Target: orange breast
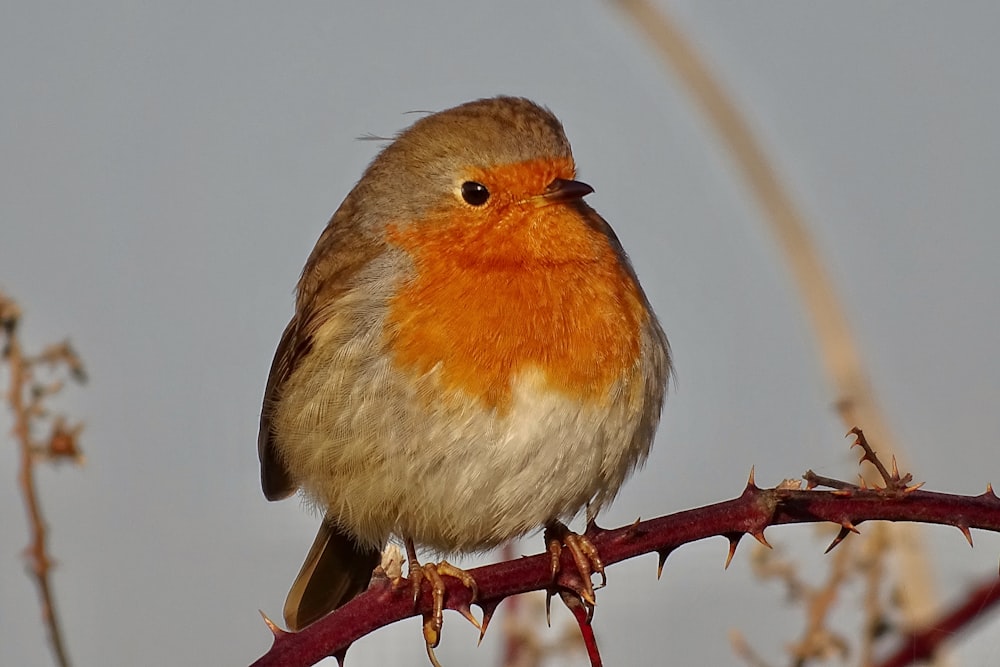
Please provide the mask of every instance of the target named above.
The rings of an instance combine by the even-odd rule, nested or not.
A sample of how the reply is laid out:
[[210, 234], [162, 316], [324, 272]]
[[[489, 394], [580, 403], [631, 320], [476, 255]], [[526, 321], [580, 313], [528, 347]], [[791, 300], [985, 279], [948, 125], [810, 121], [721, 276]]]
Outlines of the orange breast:
[[414, 260], [415, 278], [403, 285], [391, 302], [387, 329], [396, 364], [414, 373], [425, 373], [438, 365], [445, 390], [457, 390], [480, 399], [486, 406], [503, 411], [510, 406], [513, 381], [521, 371], [536, 369], [542, 373], [551, 389], [588, 401], [602, 401], [615, 381], [635, 370], [640, 348], [640, 328], [647, 317], [638, 288], [604, 235], [592, 228], [573, 205], [556, 204], [540, 207], [531, 202], [514, 201], [491, 212], [487, 219], [454, 205], [420, 224], [390, 227], [387, 240], [406, 251]]

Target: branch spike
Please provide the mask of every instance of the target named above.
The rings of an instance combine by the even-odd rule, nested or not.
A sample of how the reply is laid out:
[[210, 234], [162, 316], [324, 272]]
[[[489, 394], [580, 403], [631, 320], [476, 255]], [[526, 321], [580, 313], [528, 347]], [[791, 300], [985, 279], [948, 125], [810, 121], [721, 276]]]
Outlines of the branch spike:
[[729, 542], [729, 548], [727, 557], [725, 562], [724, 569], [728, 569], [729, 566], [734, 556], [739, 543], [745, 533], [731, 533], [725, 536]]
[[924, 486], [925, 482], [924, 481], [905, 487], [903, 490], [904, 493], [911, 493], [919, 489]]
[[748, 480], [746, 486], [747, 489], [757, 489], [755, 482], [755, 466], [752, 466], [749, 475]]
[[807, 482], [806, 490], [812, 490], [818, 486], [815, 473], [811, 469], [806, 472], [804, 477]]
[[269, 618], [264, 611], [259, 609], [258, 611], [266, 625], [274, 637], [275, 641], [279, 640], [289, 633], [282, 629]]
[[[625, 539], [630, 539], [636, 537], [638, 533], [638, 527], [641, 522], [641, 517], [637, 517], [636, 521], [631, 525], [629, 526], [625, 535]], [[588, 527], [588, 533], [589, 531], [589, 525]]]
[[[824, 552], [824, 554], [828, 554], [831, 551], [843, 541], [843, 540], [853, 531], [845, 526], [842, 526], [838, 534]], [[853, 532], [858, 532], [855, 528]]]
[[860, 534], [860, 532], [850, 520], [845, 520], [841, 522], [842, 528], [847, 530], [855, 534]]
[[966, 539], [970, 547], [974, 547], [972, 535], [970, 530], [968, 526], [964, 524], [957, 524], [956, 527], [961, 531], [963, 535]]
[[547, 627], [551, 628], [551, 601], [553, 594], [553, 590], [550, 588], [546, 590], [545, 613]]
[[892, 476], [895, 478], [899, 478], [899, 472], [895, 455], [892, 455], [891, 461], [892, 469]]
[[[661, 578], [663, 568], [668, 556], [672, 553], [673, 549], [665, 549], [658, 552], [657, 581]], [[728, 567], [728, 561], [727, 564]]]
[[769, 544], [764, 535], [763, 529], [750, 533], [759, 543], [768, 548], [772, 550], [773, 546]]
[[[589, 537], [608, 531], [596, 523], [596, 516], [588, 520], [583, 534]], [[641, 522], [641, 517], [634, 522], [637, 524]]]
[[994, 496], [992, 497], [997, 498], [996, 494], [993, 488], [991, 483], [987, 483], [987, 485], [985, 493], [987, 495]]
[[[480, 629], [480, 636], [477, 645], [481, 644], [486, 632], [488, 626], [499, 603], [497, 602], [490, 602], [488, 603], [476, 603], [482, 608], [482, 620], [479, 627]], [[547, 598], [546, 609], [547, 617], [548, 619], [548, 600]]]
[[453, 608], [457, 611], [477, 629], [482, 633], [482, 628], [481, 624], [474, 616], [468, 603], [464, 603]]

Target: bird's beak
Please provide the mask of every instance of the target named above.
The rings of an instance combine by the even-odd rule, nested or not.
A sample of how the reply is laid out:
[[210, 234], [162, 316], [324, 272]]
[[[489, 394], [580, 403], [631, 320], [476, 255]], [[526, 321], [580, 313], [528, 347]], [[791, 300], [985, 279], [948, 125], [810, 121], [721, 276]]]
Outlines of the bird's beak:
[[543, 194], [535, 198], [537, 205], [545, 205], [579, 199], [595, 191], [590, 185], [576, 180], [562, 179], [557, 178], [552, 181]]

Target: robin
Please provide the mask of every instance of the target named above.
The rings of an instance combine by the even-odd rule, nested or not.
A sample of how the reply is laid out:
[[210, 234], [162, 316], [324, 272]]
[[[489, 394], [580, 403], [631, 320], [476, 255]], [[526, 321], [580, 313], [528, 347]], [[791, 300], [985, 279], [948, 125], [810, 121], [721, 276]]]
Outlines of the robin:
[[[592, 545], [562, 524], [587, 507], [588, 520], [613, 499], [627, 476], [648, 457], [671, 369], [668, 342], [610, 225], [582, 200], [593, 188], [575, 179], [575, 163], [560, 121], [548, 110], [520, 97], [498, 97], [474, 101], [419, 119], [378, 154], [324, 229], [298, 280], [295, 312], [279, 342], [266, 387], [259, 436], [262, 488], [269, 501], [285, 498], [299, 489], [326, 514], [285, 604], [284, 617], [291, 630], [303, 628], [366, 589], [388, 539], [402, 539], [409, 557], [409, 576], [417, 595], [422, 577], [441, 588], [440, 574], [458, 576], [475, 590], [470, 576], [446, 563], [421, 567], [416, 560], [417, 545], [439, 553], [479, 552], [544, 527], [557, 571], [559, 549], [565, 544], [582, 568], [602, 569]], [[428, 638], [429, 651], [441, 625]]]

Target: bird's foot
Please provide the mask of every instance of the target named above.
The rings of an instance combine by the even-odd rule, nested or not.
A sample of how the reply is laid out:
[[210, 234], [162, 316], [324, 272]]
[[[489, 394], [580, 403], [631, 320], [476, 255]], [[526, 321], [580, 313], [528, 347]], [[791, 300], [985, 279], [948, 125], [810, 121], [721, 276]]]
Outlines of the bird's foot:
[[570, 552], [579, 575], [579, 580], [568, 584], [562, 581], [562, 585], [569, 588], [581, 598], [591, 612], [596, 604], [595, 590], [591, 578], [595, 572], [601, 575], [601, 588], [606, 584], [605, 569], [595, 546], [586, 536], [572, 532], [565, 524], [557, 521], [550, 524], [546, 527], [544, 535], [548, 552], [550, 556], [552, 580], [554, 584], [561, 571], [561, 556], [564, 548]]
[[[443, 623], [443, 615], [446, 587], [442, 577], [449, 576], [459, 580], [471, 592], [470, 603], [478, 598], [478, 587], [474, 579], [468, 572], [445, 561], [434, 564], [421, 564], [417, 561], [412, 541], [406, 540], [406, 546], [408, 557], [408, 577], [393, 583], [398, 588], [407, 582], [411, 590], [414, 607], [418, 604], [425, 580], [429, 583], [432, 597], [432, 609], [423, 615], [423, 633], [428, 656], [434, 667], [441, 667], [434, 653], [434, 649], [439, 645]], [[468, 604], [456, 609], [480, 631], [481, 625], [472, 614]]]

